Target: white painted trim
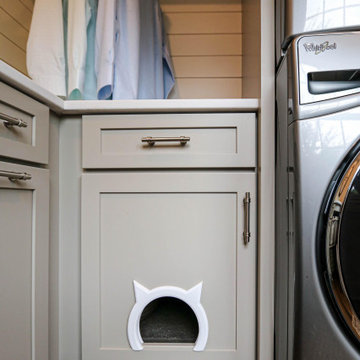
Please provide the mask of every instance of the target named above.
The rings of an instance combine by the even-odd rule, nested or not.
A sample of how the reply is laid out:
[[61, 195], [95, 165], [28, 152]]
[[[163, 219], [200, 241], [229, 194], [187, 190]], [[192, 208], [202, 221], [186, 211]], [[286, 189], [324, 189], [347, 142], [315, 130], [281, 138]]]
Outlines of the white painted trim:
[[275, 211], [275, 92], [275, 51], [274, 47], [275, 37], [274, 0], [259, 0], [261, 8], [261, 93], [259, 120], [259, 142], [260, 146], [259, 153], [259, 181], [258, 185], [259, 193], [259, 233], [258, 262], [258, 324], [257, 328], [258, 348], [257, 360], [271, 360], [274, 356], [274, 293], [275, 271], [275, 221], [274, 217]]
[[128, 338], [131, 348], [136, 351], [142, 351], [144, 342], [143, 341], [140, 332], [140, 320], [142, 312], [148, 304], [157, 299], [164, 297], [172, 297], [181, 300], [190, 306], [197, 318], [199, 329], [198, 336], [193, 349], [195, 351], [204, 351], [207, 342], [208, 334], [208, 320], [204, 309], [200, 302], [202, 287], [202, 282], [188, 290], [172, 286], [162, 286], [150, 290], [135, 281], [134, 282], [134, 289], [136, 302], [130, 314], [128, 322]]
[[123, 113], [175, 112], [211, 112], [213, 111], [222, 112], [226, 111], [231, 112], [235, 111], [248, 112], [256, 112], [259, 107], [259, 100], [255, 98], [249, 99], [242, 99], [178, 99], [156, 100], [111, 100], [113, 101], [102, 100], [104, 101], [96, 100], [70, 101], [68, 100], [64, 102], [63, 114], [85, 114]]

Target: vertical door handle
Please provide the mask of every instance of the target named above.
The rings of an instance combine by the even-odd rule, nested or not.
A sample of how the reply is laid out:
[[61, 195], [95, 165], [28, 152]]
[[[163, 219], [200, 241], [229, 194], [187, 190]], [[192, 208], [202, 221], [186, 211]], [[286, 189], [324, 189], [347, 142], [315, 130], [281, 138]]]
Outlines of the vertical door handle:
[[245, 195], [245, 197], [243, 201], [244, 205], [244, 229], [243, 236], [245, 245], [249, 243], [251, 234], [250, 231], [250, 203], [251, 201], [250, 192], [246, 192]]

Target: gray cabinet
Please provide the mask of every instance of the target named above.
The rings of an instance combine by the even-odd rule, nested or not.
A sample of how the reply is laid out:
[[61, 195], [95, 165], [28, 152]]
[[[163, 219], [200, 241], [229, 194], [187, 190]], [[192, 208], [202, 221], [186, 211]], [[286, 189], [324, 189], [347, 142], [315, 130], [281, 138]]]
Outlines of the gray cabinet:
[[[208, 319], [208, 337], [204, 352], [193, 352], [194, 344], [156, 344], [144, 342], [142, 359], [196, 359], [216, 360], [255, 359], [256, 313], [256, 201], [255, 172], [154, 172], [150, 171], [102, 174], [84, 174], [82, 184], [82, 320], [83, 360], [122, 359], [136, 359], [140, 354], [132, 350], [129, 341], [129, 316], [135, 304], [134, 280], [149, 290], [162, 286], [171, 286], [187, 290], [202, 282], [201, 302]], [[244, 199], [246, 192], [250, 192], [252, 203], [250, 218], [251, 241], [246, 244], [243, 237], [245, 217], [244, 210]]]
[[[83, 118], [83, 168], [112, 168], [111, 172], [88, 171], [82, 175], [82, 244], [82, 348], [83, 360], [143, 359], [172, 360], [194, 359], [215, 360], [256, 359], [256, 203], [256, 120], [254, 114], [163, 114], [159, 115], [96, 116]], [[186, 135], [191, 139], [191, 143], [172, 142]], [[150, 137], [161, 140], [152, 144], [140, 140]], [[189, 309], [177, 307], [174, 299], [182, 301]], [[250, 242], [245, 241], [244, 235], [251, 232]], [[182, 332], [178, 328], [189, 319]], [[246, 202], [247, 196], [251, 197], [251, 206]], [[163, 144], [163, 138], [170, 141]]]
[[9, 360], [48, 360], [48, 278], [49, 224], [49, 175], [47, 170], [31, 167], [0, 162], [0, 216], [0, 305], [0, 359]]

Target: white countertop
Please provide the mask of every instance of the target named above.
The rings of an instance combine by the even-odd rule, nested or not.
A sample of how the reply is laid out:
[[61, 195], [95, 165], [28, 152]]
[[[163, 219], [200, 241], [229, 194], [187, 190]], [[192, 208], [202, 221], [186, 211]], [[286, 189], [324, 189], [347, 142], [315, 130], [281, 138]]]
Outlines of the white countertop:
[[259, 100], [254, 98], [246, 99], [180, 99], [158, 100], [80, 100], [75, 101], [65, 100], [58, 97], [36, 84], [32, 80], [11, 67], [2, 61], [0, 61], [0, 80], [29, 95], [48, 106], [53, 111], [60, 114], [85, 114], [108, 113], [171, 112], [185, 112], [232, 111], [253, 112], [259, 110]]

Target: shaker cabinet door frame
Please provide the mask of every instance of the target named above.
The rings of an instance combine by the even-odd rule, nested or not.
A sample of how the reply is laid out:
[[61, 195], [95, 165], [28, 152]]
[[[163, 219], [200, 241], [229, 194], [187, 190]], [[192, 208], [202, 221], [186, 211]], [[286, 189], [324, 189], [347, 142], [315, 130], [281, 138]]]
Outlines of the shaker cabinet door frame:
[[[256, 174], [252, 172], [223, 171], [219, 172], [142, 171], [114, 173], [87, 173], [82, 175], [82, 328], [83, 360], [130, 360], [140, 358], [163, 360], [169, 359], [178, 360], [188, 359], [215, 360], [255, 359], [256, 341]], [[193, 344], [145, 344], [142, 355], [132, 350], [127, 340], [127, 321], [135, 301], [133, 280], [150, 289], [160, 286], [176, 286], [187, 290], [203, 281], [201, 301], [209, 320], [209, 335], [205, 351], [193, 352]], [[245, 209], [244, 200], [246, 191], [251, 193], [250, 221], [251, 241], [245, 245], [244, 238]]]
[[83, 168], [125, 168], [129, 169], [140, 168], [148, 169], [159, 168], [196, 168], [256, 168], [256, 113], [208, 113], [206, 114], [143, 114], [121, 115], [99, 115], [83, 116], [83, 153]]
[[[48, 286], [49, 220], [49, 174], [48, 170], [0, 162], [0, 222], [1, 233], [0, 240], [0, 359], [48, 360]], [[31, 174], [31, 179], [25, 180], [17, 180], [6, 177], [7, 172]]]
[[[49, 142], [49, 108], [41, 103], [5, 84], [0, 81], [0, 155], [16, 159], [44, 164], [48, 164]], [[10, 125], [13, 123], [8, 120], [19, 121], [26, 124], [19, 125]]]

